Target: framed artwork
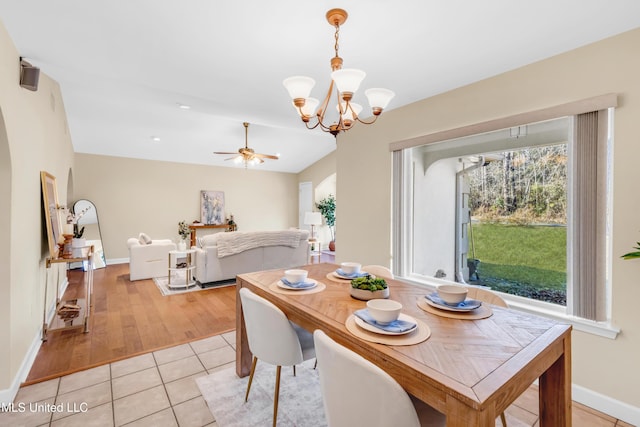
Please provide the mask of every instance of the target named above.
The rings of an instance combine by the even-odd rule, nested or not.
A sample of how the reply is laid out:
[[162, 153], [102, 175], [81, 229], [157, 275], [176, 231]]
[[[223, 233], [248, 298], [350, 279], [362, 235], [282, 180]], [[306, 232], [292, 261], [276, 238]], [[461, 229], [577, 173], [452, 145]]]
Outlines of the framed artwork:
[[61, 237], [62, 233], [61, 210], [59, 208], [55, 177], [47, 172], [41, 171], [41, 178], [43, 203], [50, 256], [55, 259], [58, 255], [58, 248], [57, 244]]
[[224, 206], [224, 192], [220, 191], [213, 191], [201, 190], [201, 223], [209, 225], [219, 225], [225, 223]]

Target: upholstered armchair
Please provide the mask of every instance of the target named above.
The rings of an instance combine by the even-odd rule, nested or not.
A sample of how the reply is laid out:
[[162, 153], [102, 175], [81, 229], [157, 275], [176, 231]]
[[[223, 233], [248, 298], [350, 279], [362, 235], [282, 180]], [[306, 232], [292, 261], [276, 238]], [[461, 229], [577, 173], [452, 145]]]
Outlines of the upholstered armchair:
[[176, 244], [169, 239], [152, 240], [141, 234], [141, 237], [128, 239], [129, 256], [130, 262], [130, 280], [132, 281], [164, 276], [168, 276], [168, 253], [172, 250], [176, 250]]

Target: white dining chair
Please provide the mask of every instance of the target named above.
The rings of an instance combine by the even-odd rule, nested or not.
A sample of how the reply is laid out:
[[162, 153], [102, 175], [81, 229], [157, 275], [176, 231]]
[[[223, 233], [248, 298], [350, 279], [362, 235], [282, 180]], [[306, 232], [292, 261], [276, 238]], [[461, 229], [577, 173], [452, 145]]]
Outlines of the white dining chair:
[[378, 277], [389, 279], [394, 279], [394, 275], [390, 269], [384, 266], [380, 265], [369, 265], [361, 267], [362, 271], [372, 274]]
[[324, 406], [328, 424], [333, 427], [347, 427], [356, 426], [379, 427], [398, 426], [407, 427], [430, 426], [445, 426], [445, 416], [417, 399], [412, 399], [402, 387], [388, 374], [377, 366], [350, 350], [335, 342], [319, 329], [313, 333]]
[[473, 299], [504, 308], [508, 308], [507, 302], [501, 297], [495, 293], [490, 290], [481, 288], [476, 286], [466, 286], [468, 290], [467, 297]]
[[[312, 358], [315, 354], [313, 347], [313, 340], [308, 338], [299, 339], [299, 335], [313, 336], [299, 326], [294, 326], [280, 309], [270, 302], [246, 288], [241, 288], [239, 292], [242, 306], [249, 349], [253, 354], [253, 359], [245, 397], [245, 403], [248, 399], [258, 359], [276, 366], [276, 378], [274, 396], [273, 425], [275, 427], [277, 419], [281, 366], [293, 366], [295, 376], [295, 365], [308, 358]], [[305, 344], [304, 351], [301, 342]]]

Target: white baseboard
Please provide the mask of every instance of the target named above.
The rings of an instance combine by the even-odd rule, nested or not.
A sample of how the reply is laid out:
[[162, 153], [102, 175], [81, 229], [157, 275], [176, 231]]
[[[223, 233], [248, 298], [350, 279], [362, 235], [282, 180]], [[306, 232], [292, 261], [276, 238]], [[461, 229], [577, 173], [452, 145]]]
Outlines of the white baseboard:
[[[10, 387], [7, 389], [0, 390], [0, 404], [8, 404], [12, 402], [17, 394], [21, 384], [26, 378], [27, 378], [42, 343], [43, 325], [41, 325], [33, 340], [24, 358], [18, 371], [14, 377]], [[51, 305], [47, 310], [46, 320], [49, 324], [56, 312], [56, 302], [52, 301]], [[67, 279], [65, 278], [61, 286], [60, 295], [63, 295], [69, 283]]]
[[107, 259], [106, 261], [107, 265], [118, 264], [128, 263], [130, 262], [129, 258], [118, 258], [114, 259]]
[[640, 408], [628, 404], [575, 384], [572, 384], [572, 399], [577, 402], [630, 424], [640, 426]]
[[33, 364], [42, 343], [42, 328], [33, 339], [28, 351], [11, 385], [8, 389], [0, 390], [0, 403], [6, 405], [12, 402], [17, 394], [21, 384], [27, 377]]

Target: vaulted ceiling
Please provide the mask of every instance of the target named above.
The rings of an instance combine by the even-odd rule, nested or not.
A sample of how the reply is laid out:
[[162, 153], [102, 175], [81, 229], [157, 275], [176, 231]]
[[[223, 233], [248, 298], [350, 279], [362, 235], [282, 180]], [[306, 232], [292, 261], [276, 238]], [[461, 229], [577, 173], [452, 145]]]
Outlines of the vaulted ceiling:
[[[75, 152], [223, 166], [235, 166], [213, 151], [235, 151], [244, 145], [244, 122], [250, 122], [248, 145], [259, 153], [280, 154], [280, 160], [267, 160], [257, 169], [297, 173], [337, 148], [335, 138], [325, 132], [305, 130], [281, 81], [292, 75], [308, 75], [317, 81], [313, 97], [322, 98], [329, 85], [330, 59], [334, 53], [334, 29], [325, 20], [326, 11], [336, 6], [346, 9], [350, 16], [340, 31], [340, 52], [345, 68], [360, 68], [368, 73], [359, 92], [370, 87], [386, 87], [397, 93], [387, 109], [392, 109], [549, 57], [640, 26], [640, 3], [636, 0], [540, 0], [533, 2], [498, 0], [400, 0], [344, 0], [340, 2], [285, 0], [271, 1], [245, 0], [223, 1], [199, 0], [172, 1], [164, 0], [103, 1], [87, 0], [0, 0], [0, 18], [21, 55], [60, 84]], [[355, 99], [367, 108], [368, 103], [361, 92]]]

